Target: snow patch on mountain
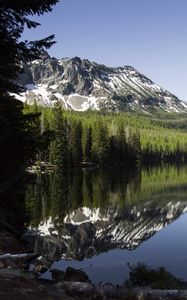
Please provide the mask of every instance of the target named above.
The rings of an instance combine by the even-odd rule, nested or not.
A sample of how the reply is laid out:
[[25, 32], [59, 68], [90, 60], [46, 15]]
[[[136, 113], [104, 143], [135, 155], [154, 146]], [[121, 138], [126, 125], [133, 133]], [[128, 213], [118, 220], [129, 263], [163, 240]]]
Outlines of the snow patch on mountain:
[[61, 103], [64, 108], [79, 111], [84, 111], [90, 109], [96, 110], [103, 109], [110, 111], [131, 110], [143, 111], [148, 114], [152, 109], [156, 110], [162, 110], [170, 112], [182, 112], [187, 111], [187, 104], [184, 103], [171, 93], [163, 89], [146, 77], [130, 66], [118, 67], [114, 68], [92, 62], [78, 57], [61, 59], [51, 58], [46, 52], [42, 58], [24, 66], [24, 72], [18, 80], [18, 83], [24, 86], [25, 91], [17, 97], [21, 100], [30, 103], [38, 102], [42, 105], [49, 106], [53, 106], [57, 101]]

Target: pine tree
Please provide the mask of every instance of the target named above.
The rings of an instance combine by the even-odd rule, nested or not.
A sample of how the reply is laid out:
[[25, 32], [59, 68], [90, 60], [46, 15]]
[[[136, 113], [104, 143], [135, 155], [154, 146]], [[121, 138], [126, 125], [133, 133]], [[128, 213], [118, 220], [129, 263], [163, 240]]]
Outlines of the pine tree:
[[0, 159], [1, 179], [16, 171], [25, 161], [31, 158], [36, 149], [37, 140], [36, 131], [36, 126], [38, 114], [33, 114], [27, 115], [23, 114], [23, 104], [10, 95], [10, 93], [18, 93], [23, 89], [18, 85], [16, 83], [16, 79], [22, 71], [22, 66], [21, 62], [28, 61], [38, 58], [44, 50], [50, 47], [54, 42], [54, 36], [52, 35], [39, 41], [21, 41], [20, 39], [25, 27], [29, 28], [35, 28], [40, 24], [29, 19], [29, 15], [41, 15], [52, 10], [52, 6], [58, 2], [58, 0], [21, 0], [0, 0], [0, 86], [0, 139], [1, 155]]
[[128, 154], [129, 159], [129, 163], [130, 162], [136, 165], [140, 163], [141, 155], [141, 148], [140, 139], [140, 135], [138, 131], [134, 132], [130, 130], [130, 132], [128, 144], [128, 150], [129, 156]]
[[99, 164], [103, 164], [110, 160], [109, 153], [110, 155], [109, 146], [110, 145], [109, 138], [108, 129], [106, 125], [104, 124], [102, 120], [97, 120], [99, 121], [95, 124], [94, 129], [92, 136], [92, 152], [93, 160]]
[[58, 105], [53, 109], [54, 117], [54, 122], [53, 126], [54, 132], [54, 137], [50, 145], [50, 152], [49, 157], [50, 155], [50, 161], [58, 167], [61, 168], [61, 167], [65, 167], [67, 166], [68, 154], [68, 150], [67, 131], [67, 124], [66, 120], [63, 116], [61, 107]]
[[117, 158], [120, 163], [127, 161], [128, 157], [128, 149], [126, 139], [125, 128], [122, 122], [119, 122], [119, 124], [117, 124], [117, 134], [116, 132], [117, 138], [117, 156], [118, 156]]
[[92, 128], [87, 124], [83, 127], [82, 138], [82, 145], [83, 157], [84, 161], [88, 162], [92, 160], [91, 150], [92, 146]]
[[74, 164], [72, 165], [77, 165], [81, 163], [82, 159], [82, 146], [81, 142], [82, 136], [82, 126], [81, 121], [74, 121], [71, 123], [70, 136], [70, 147], [71, 159], [70, 163]]
[[35, 155], [37, 150], [39, 138], [39, 133], [38, 129], [39, 123], [38, 114], [30, 114], [27, 116], [23, 114], [23, 103], [15, 99], [13, 101], [8, 97], [1, 97], [0, 100], [0, 147], [1, 151], [0, 160], [0, 181], [9, 177], [10, 174], [13, 175], [21, 168], [26, 159], [32, 159]]

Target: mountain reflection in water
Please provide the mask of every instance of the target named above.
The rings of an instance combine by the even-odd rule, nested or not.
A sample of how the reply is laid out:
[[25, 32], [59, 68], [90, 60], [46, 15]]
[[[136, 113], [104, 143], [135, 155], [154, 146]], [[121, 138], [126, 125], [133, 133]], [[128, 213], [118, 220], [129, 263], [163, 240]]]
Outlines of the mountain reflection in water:
[[97, 254], [118, 248], [131, 250], [135, 249], [143, 242], [148, 239], [161, 229], [172, 222], [187, 210], [187, 169], [169, 166], [164, 168], [156, 168], [132, 172], [127, 171], [127, 169], [111, 168], [104, 170], [87, 170], [77, 173], [57, 173], [33, 175], [31, 182], [27, 185], [26, 201], [31, 217], [28, 234], [34, 234], [36, 238], [35, 241], [35, 250], [47, 260], [51, 262], [62, 258], [80, 260], [92, 257]]

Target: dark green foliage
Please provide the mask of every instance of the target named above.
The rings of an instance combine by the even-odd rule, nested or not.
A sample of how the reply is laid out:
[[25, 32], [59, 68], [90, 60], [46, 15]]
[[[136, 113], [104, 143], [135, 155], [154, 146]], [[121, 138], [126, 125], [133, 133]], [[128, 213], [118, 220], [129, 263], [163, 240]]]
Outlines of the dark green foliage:
[[128, 149], [129, 159], [131, 162], [132, 163], [136, 164], [136, 165], [140, 163], [141, 159], [141, 148], [140, 139], [140, 135], [138, 131], [134, 132], [130, 132], [128, 140]]
[[126, 157], [127, 157], [129, 153], [128, 154], [128, 149], [126, 136], [125, 129], [125, 124], [123, 122], [119, 122], [119, 124], [117, 124], [117, 130], [116, 137], [117, 141], [116, 146], [117, 154], [116, 156], [119, 160], [119, 162], [123, 162], [125, 158]]
[[57, 0], [40, 1], [36, 0], [31, 1], [27, 0], [20, 1], [14, 0], [0, 0], [0, 49], [1, 47], [0, 56], [0, 144], [1, 150], [0, 167], [1, 171], [0, 180], [4, 179], [17, 171], [28, 159], [32, 159], [34, 156], [40, 143], [39, 134], [39, 116], [38, 111], [33, 112], [28, 115], [23, 113], [23, 107], [22, 103], [15, 99], [10, 93], [19, 93], [22, 89], [16, 82], [17, 77], [22, 71], [22, 66], [21, 62], [28, 61], [39, 57], [45, 48], [49, 48], [54, 42], [53, 35], [38, 41], [20, 41], [20, 39], [25, 27], [30, 28], [34, 28], [40, 25], [27, 17], [30, 15], [41, 15], [47, 12], [51, 11], [53, 5], [57, 3]]
[[[50, 149], [45, 157], [53, 155], [53, 148], [54, 136], [59, 136], [59, 143], [64, 145], [62, 150], [57, 152], [61, 155], [65, 151], [63, 155], [67, 157], [67, 166], [78, 166], [82, 163], [87, 165], [94, 164], [99, 166], [109, 164], [116, 165], [127, 164], [133, 166], [137, 166], [141, 164], [151, 165], [171, 162], [180, 164], [187, 162], [187, 136], [185, 130], [177, 129], [169, 129], [161, 126], [159, 122], [153, 124], [153, 118], [135, 114], [123, 113], [118, 114], [98, 112], [88, 112], [82, 113], [63, 111], [59, 105], [59, 113], [61, 118], [58, 122], [59, 129], [55, 128], [54, 124], [58, 119], [54, 114], [55, 110], [48, 108], [42, 108], [42, 115], [46, 117], [41, 119], [41, 127], [44, 130], [43, 135], [45, 134], [45, 126], [51, 134], [51, 144]], [[34, 106], [30, 106], [30, 111], [33, 111]], [[185, 123], [185, 117], [183, 119]]]
[[108, 129], [106, 125], [102, 120], [98, 120], [98, 122], [94, 124], [94, 129], [92, 135], [92, 153], [93, 161], [100, 164], [103, 164], [110, 160], [109, 153], [109, 138]]
[[17, 100], [13, 100], [9, 97], [1, 97], [0, 106], [0, 150], [1, 148], [0, 163], [1, 169], [0, 180], [9, 176], [9, 174], [14, 175], [16, 172], [22, 165], [25, 160], [29, 158], [30, 160], [34, 158], [36, 153], [39, 140], [38, 124], [38, 114], [30, 114], [27, 116], [22, 113], [23, 107], [23, 103]]
[[150, 287], [160, 289], [179, 289], [183, 287], [183, 284], [181, 280], [177, 278], [169, 272], [163, 267], [160, 267], [157, 269], [150, 268], [146, 265], [142, 263], [138, 263], [136, 266], [133, 266], [129, 265], [130, 270], [129, 275], [129, 280], [126, 281], [126, 285], [136, 287], [134, 286], [139, 286]]
[[54, 116], [53, 123], [54, 137], [50, 144], [50, 147], [49, 158], [52, 163], [59, 167], [66, 167], [67, 165], [68, 157], [68, 153], [67, 134], [67, 122], [65, 118], [64, 117], [63, 119], [61, 107], [57, 106], [53, 109], [53, 118]]
[[82, 125], [81, 121], [72, 121], [70, 127], [69, 148], [70, 146], [70, 164], [75, 165], [75, 166], [80, 164], [82, 160], [82, 143], [81, 145], [82, 137]]
[[[136, 165], [140, 158], [140, 146], [139, 135], [133, 132], [128, 134], [128, 139], [126, 138], [125, 125], [123, 121], [119, 127], [117, 123], [117, 133], [111, 136], [108, 124], [101, 118], [90, 120], [80, 118], [80, 115], [69, 115], [59, 107], [48, 111], [52, 114], [47, 114], [49, 127], [53, 130], [55, 138], [51, 141], [49, 149], [49, 157], [51, 162], [58, 166], [77, 166], [81, 163], [93, 163], [100, 166], [107, 163], [112, 164], [118, 164], [131, 163]], [[65, 157], [66, 164], [61, 160]], [[64, 123], [63, 119], [67, 119], [68, 120]]]
[[84, 161], [89, 162], [92, 160], [92, 155], [91, 151], [92, 147], [92, 127], [86, 124], [85, 125], [83, 128], [82, 137], [82, 145], [83, 159]]
[[[1, 248], [2, 252], [12, 251], [13, 248], [15, 252], [16, 251], [21, 251], [19, 246], [19, 250], [16, 250], [15, 240], [10, 239], [9, 241], [9, 237], [16, 235], [17, 238], [21, 238], [24, 233], [26, 228], [26, 224], [29, 220], [29, 214], [26, 210], [25, 197], [25, 188], [23, 190], [24, 180], [19, 180], [15, 185], [6, 192], [0, 195], [0, 225], [1, 235], [1, 239], [4, 235], [5, 238], [0, 240]], [[24, 246], [24, 244], [21, 245]]]

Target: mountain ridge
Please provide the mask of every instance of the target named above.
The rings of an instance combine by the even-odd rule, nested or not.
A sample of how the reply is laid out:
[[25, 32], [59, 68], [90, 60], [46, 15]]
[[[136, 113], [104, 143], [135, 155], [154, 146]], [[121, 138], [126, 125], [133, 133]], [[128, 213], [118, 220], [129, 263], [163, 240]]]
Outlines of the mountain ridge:
[[35, 60], [28, 64], [24, 64], [24, 73], [20, 75], [17, 82], [25, 88], [24, 92], [17, 96], [21, 101], [26, 101], [30, 104], [36, 102], [42, 105], [53, 106], [58, 100], [65, 109], [71, 109], [77, 111], [84, 111], [89, 109], [98, 110], [103, 109], [109, 111], [141, 111], [147, 113], [154, 111], [181, 112], [187, 112], [187, 105], [170, 92], [160, 87], [147, 77], [140, 73], [131, 66], [115, 67], [109, 67], [95, 62], [91, 62], [87, 59], [82, 59], [78, 57], [57, 59], [45, 53], [40, 59]]

